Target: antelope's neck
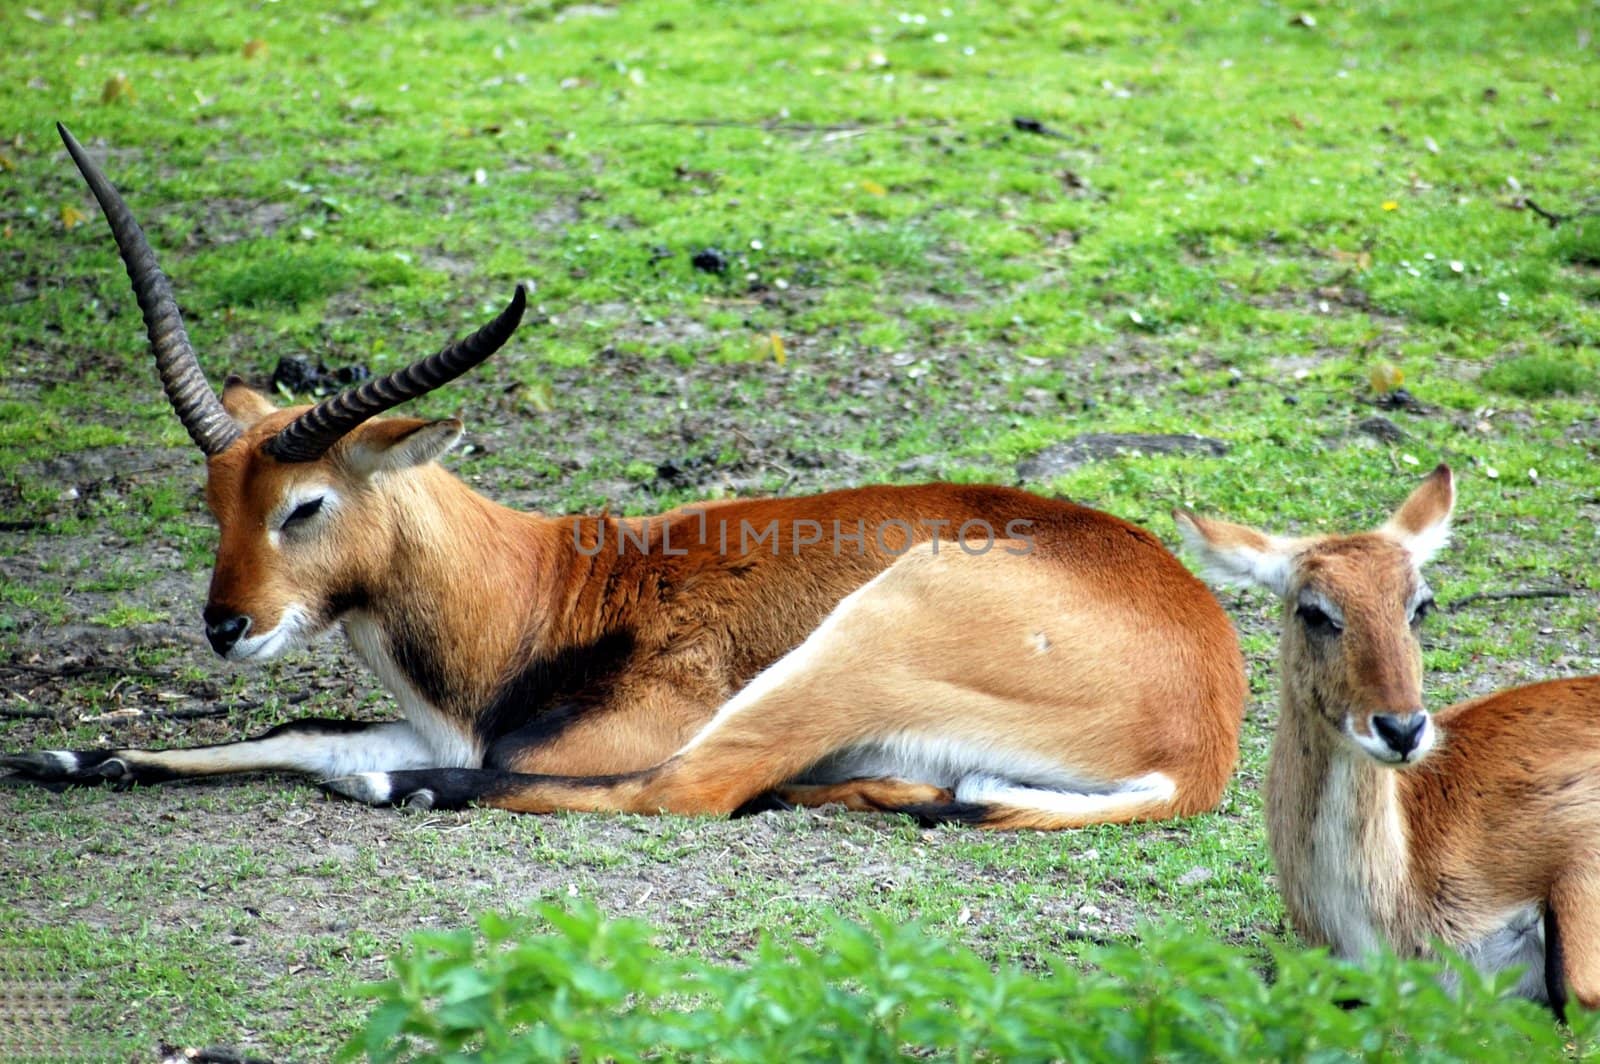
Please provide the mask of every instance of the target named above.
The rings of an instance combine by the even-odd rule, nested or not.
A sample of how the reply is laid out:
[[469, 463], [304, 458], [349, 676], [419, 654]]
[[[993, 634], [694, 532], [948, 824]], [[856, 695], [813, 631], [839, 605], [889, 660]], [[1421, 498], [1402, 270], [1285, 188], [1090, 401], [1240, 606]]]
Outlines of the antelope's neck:
[[1414, 911], [1409, 886], [1410, 845], [1398, 785], [1398, 773], [1373, 762], [1337, 736], [1310, 697], [1286, 689], [1268, 770], [1267, 799], [1269, 838], [1288, 913], [1298, 932], [1314, 945], [1326, 945], [1338, 956], [1354, 960], [1387, 945], [1404, 951], [1413, 936], [1406, 931], [1407, 915]]
[[468, 718], [481, 707], [530, 653], [538, 652], [552, 621], [550, 598], [560, 566], [554, 529], [546, 519], [513, 511], [478, 495], [441, 469], [414, 488], [408, 478], [403, 497], [395, 496], [393, 551], [375, 585], [368, 607], [345, 625], [354, 645], [403, 706], [418, 700], [445, 716]]

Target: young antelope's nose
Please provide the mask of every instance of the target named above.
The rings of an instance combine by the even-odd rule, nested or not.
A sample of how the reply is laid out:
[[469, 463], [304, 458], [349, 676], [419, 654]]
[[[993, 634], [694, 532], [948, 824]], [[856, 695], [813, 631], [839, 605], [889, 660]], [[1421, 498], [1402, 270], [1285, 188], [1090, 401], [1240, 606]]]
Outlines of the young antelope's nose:
[[251, 624], [250, 617], [239, 614], [231, 614], [208, 607], [204, 612], [205, 628], [207, 638], [216, 653], [220, 656], [226, 656], [230, 649], [247, 631]]
[[1417, 748], [1428, 722], [1427, 712], [1416, 711], [1404, 714], [1375, 714], [1371, 719], [1373, 733], [1404, 759]]

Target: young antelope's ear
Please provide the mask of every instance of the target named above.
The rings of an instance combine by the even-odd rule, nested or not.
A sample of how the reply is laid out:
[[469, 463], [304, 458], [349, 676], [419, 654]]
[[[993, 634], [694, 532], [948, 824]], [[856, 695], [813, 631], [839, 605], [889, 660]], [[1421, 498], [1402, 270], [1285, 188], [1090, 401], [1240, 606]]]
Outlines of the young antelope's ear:
[[1214, 583], [1255, 585], [1269, 590], [1281, 597], [1287, 597], [1295, 545], [1293, 540], [1269, 535], [1245, 526], [1199, 516], [1184, 510], [1174, 510], [1174, 519], [1185, 542], [1201, 558], [1205, 577]]
[[459, 440], [463, 431], [463, 422], [454, 418], [431, 421], [405, 417], [370, 420], [335, 445], [345, 465], [365, 477], [381, 472], [391, 472], [427, 463], [439, 457]]
[[267, 415], [274, 412], [276, 408], [267, 398], [247, 385], [241, 377], [230, 375], [225, 382], [222, 398], [222, 404], [225, 410], [241, 428], [248, 428]]
[[1453, 475], [1447, 465], [1441, 463], [1412, 493], [1380, 530], [1403, 545], [1419, 570], [1448, 542], [1450, 520], [1455, 500]]

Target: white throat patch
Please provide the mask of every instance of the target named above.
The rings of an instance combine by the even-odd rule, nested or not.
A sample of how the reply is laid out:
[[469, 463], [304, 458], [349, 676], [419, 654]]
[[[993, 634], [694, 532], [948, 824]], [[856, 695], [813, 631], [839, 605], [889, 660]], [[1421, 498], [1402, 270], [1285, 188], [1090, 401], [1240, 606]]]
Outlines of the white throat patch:
[[405, 717], [434, 755], [436, 767], [478, 768], [482, 763], [482, 750], [476, 738], [465, 725], [458, 725], [418, 692], [390, 654], [386, 634], [378, 623], [364, 614], [352, 613], [344, 619], [343, 626], [349, 641], [366, 664], [395, 699]]

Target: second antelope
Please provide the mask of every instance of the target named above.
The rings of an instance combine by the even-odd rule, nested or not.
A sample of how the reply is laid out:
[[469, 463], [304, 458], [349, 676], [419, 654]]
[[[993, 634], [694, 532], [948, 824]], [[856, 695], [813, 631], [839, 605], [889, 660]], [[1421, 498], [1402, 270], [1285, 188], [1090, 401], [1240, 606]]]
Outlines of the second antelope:
[[1486, 972], [1526, 965], [1518, 992], [1563, 1014], [1569, 994], [1586, 1008], [1600, 1007], [1600, 677], [1572, 678], [1505, 690], [1430, 714], [1422, 705], [1419, 628], [1434, 599], [1420, 570], [1446, 540], [1454, 498], [1452, 474], [1440, 465], [1380, 529], [1370, 533], [1288, 539], [1217, 520], [1178, 514], [1185, 536], [1220, 578], [1259, 585], [1282, 597], [1281, 717], [1270, 758], [1266, 795], [1269, 839], [1287, 911], [1301, 937], [1354, 961], [1384, 946], [1404, 955], [1424, 955], [1440, 941]]
[[44, 780], [140, 782], [258, 770], [301, 771], [360, 801], [454, 807], [475, 803], [534, 813], [562, 809], [725, 814], [768, 800], [894, 810], [1000, 828], [1052, 828], [1199, 813], [1216, 805], [1233, 768], [1246, 685], [1232, 624], [1213, 597], [1151, 534], [1105, 513], [996, 486], [869, 487], [805, 498], [719, 501], [643, 519], [545, 517], [509, 511], [475, 494], [434, 461], [462, 435], [460, 421], [373, 417], [470, 369], [510, 338], [523, 309], [522, 291], [492, 324], [429, 359], [310, 408], [281, 409], [234, 380], [219, 400], [203, 378], [168, 285], [128, 208], [65, 129], [63, 138], [105, 212], [145, 314], [150, 343], [172, 405], [208, 460], [206, 498], [221, 533], [204, 618], [208, 640], [225, 659], [262, 663], [338, 624], [405, 714], [403, 722], [292, 721], [245, 742], [178, 750], [47, 751], [0, 758], [0, 764]]

